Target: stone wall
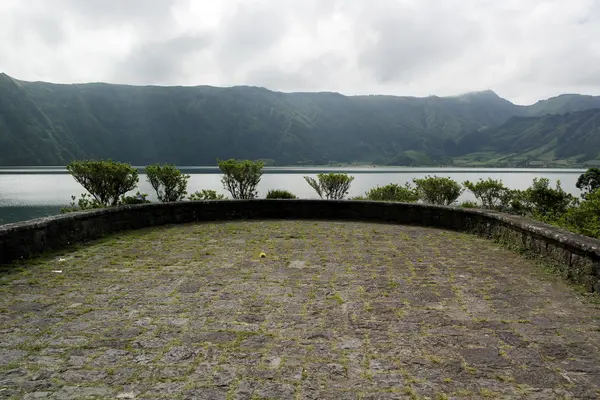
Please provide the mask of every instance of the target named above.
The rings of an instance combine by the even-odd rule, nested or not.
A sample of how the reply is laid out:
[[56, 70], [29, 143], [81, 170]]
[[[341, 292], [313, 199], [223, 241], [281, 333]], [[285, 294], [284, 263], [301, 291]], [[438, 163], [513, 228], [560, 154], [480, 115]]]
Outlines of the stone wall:
[[393, 203], [362, 201], [296, 200], [226, 200], [133, 205], [60, 215], [12, 224], [0, 225], [0, 265], [48, 251], [62, 248], [70, 244], [95, 239], [114, 232], [136, 229], [157, 225], [193, 222], [241, 219], [301, 219], [356, 220], [427, 226], [455, 230], [471, 232], [538, 255], [556, 266], [566, 278], [583, 285], [591, 292], [600, 292], [600, 241], [567, 232], [557, 228], [521, 217], [488, 211], [417, 204]]

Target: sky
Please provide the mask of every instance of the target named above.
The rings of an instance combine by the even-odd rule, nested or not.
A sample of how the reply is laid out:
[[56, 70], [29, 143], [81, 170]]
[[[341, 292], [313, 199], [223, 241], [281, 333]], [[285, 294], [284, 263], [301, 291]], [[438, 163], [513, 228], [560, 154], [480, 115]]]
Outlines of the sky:
[[331, 91], [347, 94], [381, 94], [415, 96], [445, 96], [490, 89], [517, 104], [527, 104], [564, 93], [600, 94], [600, 0], [101, 0], [0, 0], [0, 71], [21, 80], [66, 83], [101, 82], [141, 85], [207, 85], [222, 86], [245, 85], [260, 86], [279, 91]]

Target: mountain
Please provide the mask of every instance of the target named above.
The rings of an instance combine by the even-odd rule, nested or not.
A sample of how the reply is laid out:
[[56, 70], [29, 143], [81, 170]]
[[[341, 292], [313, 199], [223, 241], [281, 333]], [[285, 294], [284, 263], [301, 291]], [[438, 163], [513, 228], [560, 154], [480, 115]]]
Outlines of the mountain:
[[520, 166], [540, 166], [574, 164], [574, 165], [595, 164], [600, 158], [600, 108], [571, 112], [563, 114], [548, 114], [538, 117], [513, 117], [498, 127], [470, 133], [462, 137], [458, 142], [455, 149], [455, 155], [465, 155], [477, 158], [484, 163], [491, 160], [493, 165]]
[[54, 124], [32, 100], [28, 97], [22, 85], [2, 74], [0, 78], [0, 165], [17, 165], [24, 162], [28, 165], [47, 165], [56, 164], [58, 160], [73, 159], [73, 154], [64, 151], [60, 143], [69, 140], [54, 129]]
[[[282, 93], [256, 87], [243, 86], [220, 88], [207, 86], [185, 87], [132, 86], [95, 83], [70, 85], [20, 81], [0, 73], [0, 165], [63, 165], [74, 159], [93, 158], [109, 158], [138, 165], [167, 162], [182, 165], [214, 165], [217, 158], [265, 159], [278, 165], [344, 163], [369, 163], [399, 165], [436, 165], [453, 163], [452, 157], [463, 157], [469, 146], [465, 144], [465, 135], [488, 149], [495, 142], [486, 136], [515, 116], [543, 115], [549, 110], [569, 111], [595, 102], [597, 98], [555, 98], [527, 107], [515, 105], [489, 90], [450, 97], [346, 96], [336, 93]], [[472, 146], [473, 152], [481, 151], [480, 147]]]
[[600, 108], [600, 96], [594, 96], [574, 94], [564, 94], [559, 96], [548, 99], [539, 101], [533, 105], [526, 108], [525, 115], [532, 116], [541, 116], [549, 114], [559, 114], [577, 111], [581, 111], [594, 108]]

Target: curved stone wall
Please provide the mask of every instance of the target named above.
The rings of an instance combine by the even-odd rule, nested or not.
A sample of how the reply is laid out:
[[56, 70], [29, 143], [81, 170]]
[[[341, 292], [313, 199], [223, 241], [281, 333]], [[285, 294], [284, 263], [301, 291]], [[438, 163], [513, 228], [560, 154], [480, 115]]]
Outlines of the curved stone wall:
[[340, 200], [225, 200], [133, 205], [60, 215], [12, 224], [0, 225], [0, 265], [48, 251], [62, 248], [70, 244], [95, 239], [111, 233], [165, 224], [175, 224], [199, 221], [214, 221], [240, 219], [309, 219], [374, 221], [399, 224], [416, 225], [471, 232], [535, 254], [554, 264], [566, 278], [583, 285], [591, 292], [600, 292], [600, 241], [572, 233], [526, 218], [488, 211], [410, 203], [395, 203]]

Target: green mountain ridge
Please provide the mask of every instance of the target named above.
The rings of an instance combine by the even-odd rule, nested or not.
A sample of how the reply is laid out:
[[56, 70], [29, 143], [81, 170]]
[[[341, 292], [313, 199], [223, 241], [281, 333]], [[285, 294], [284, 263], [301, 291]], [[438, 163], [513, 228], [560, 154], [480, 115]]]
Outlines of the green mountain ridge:
[[542, 116], [548, 114], [559, 114], [584, 110], [594, 108], [600, 108], [600, 96], [595, 96], [575, 94], [563, 94], [556, 97], [546, 100], [539, 101], [528, 107], [525, 115], [532, 116]]
[[[93, 158], [109, 158], [138, 165], [167, 161], [179, 165], [214, 165], [217, 158], [267, 159], [278, 165], [345, 163], [368, 163], [394, 165], [441, 165], [456, 162], [469, 163], [469, 154], [484, 152], [488, 161], [510, 149], [499, 136], [520, 137], [522, 128], [534, 122], [516, 122], [514, 118], [540, 118], [549, 112], [572, 112], [600, 106], [600, 97], [572, 95], [560, 96], [528, 106], [515, 105], [489, 90], [448, 97], [350, 96], [330, 92], [308, 93], [284, 93], [253, 86], [222, 88], [207, 86], [182, 87], [134, 86], [99, 83], [75, 84], [60, 84], [21, 81], [0, 73], [0, 165], [63, 165], [74, 159]], [[578, 152], [577, 147], [558, 143], [553, 149], [559, 156]], [[525, 132], [533, 138], [547, 140], [562, 137], [560, 132], [535, 135]], [[563, 126], [568, 116], [559, 121], [550, 119], [544, 122], [549, 130], [553, 120]], [[583, 157], [597, 157], [588, 150]]]
[[562, 165], [570, 164], [579, 165], [587, 165], [598, 164], [600, 159], [600, 108], [593, 108], [588, 110], [571, 112], [560, 114], [548, 114], [537, 117], [513, 117], [503, 124], [497, 127], [465, 135], [458, 142], [455, 149], [455, 155], [467, 155], [478, 152], [479, 161], [493, 160], [493, 164], [511, 166]]

